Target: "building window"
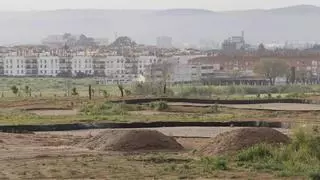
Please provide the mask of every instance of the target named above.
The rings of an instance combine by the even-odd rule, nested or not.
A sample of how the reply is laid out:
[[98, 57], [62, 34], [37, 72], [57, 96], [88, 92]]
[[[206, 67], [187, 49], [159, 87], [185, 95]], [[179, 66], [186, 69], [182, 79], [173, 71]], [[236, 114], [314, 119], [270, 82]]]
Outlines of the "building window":
[[17, 68], [19, 68], [19, 65], [17, 65]]
[[44, 73], [46, 74], [47, 72], [45, 69]]
[[41, 69], [40, 74], [43, 74], [43, 71]]
[[40, 65], [40, 68], [42, 68], [42, 65]]
[[21, 74], [25, 73], [23, 72], [25, 71], [21, 70]]
[[44, 65], [44, 68], [47, 68], [47, 65]]

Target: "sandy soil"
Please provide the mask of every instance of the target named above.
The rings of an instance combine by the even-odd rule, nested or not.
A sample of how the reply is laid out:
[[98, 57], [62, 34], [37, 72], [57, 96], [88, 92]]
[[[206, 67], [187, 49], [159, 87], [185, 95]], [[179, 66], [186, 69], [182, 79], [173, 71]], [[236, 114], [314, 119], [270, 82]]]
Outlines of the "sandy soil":
[[[72, 131], [58, 132], [44, 132], [32, 134], [16, 134], [0, 133], [0, 179], [95, 179], [155, 179], [154, 176], [158, 176], [160, 170], [164, 168], [162, 164], [144, 162], [132, 160], [132, 158], [139, 158], [143, 156], [132, 154], [124, 154], [113, 152], [94, 151], [82, 147], [76, 146], [76, 144], [98, 134], [99, 132], [108, 130], [97, 129], [99, 130]], [[188, 150], [198, 149], [201, 146], [208, 142], [209, 138], [218, 135], [219, 133], [231, 130], [236, 128], [218, 128], [180, 127], [178, 128], [153, 128], [162, 132], [167, 135], [176, 136], [188, 136], [186, 137], [176, 137], [177, 141], [184, 146], [187, 151], [173, 154], [176, 157], [183, 156], [188, 156]], [[222, 172], [216, 172], [215, 179], [233, 179], [237, 176], [237, 179], [245, 179], [254, 175], [257, 179], [274, 179], [274, 176], [267, 174], [253, 174], [249, 172], [239, 171], [226, 171]], [[161, 179], [177, 179], [184, 174], [173, 174], [161, 175]], [[159, 157], [156, 154], [150, 156]]]
[[320, 111], [320, 105], [312, 104], [305, 104], [287, 103], [271, 103], [267, 104], [256, 104], [238, 105], [222, 105], [225, 107], [237, 108], [242, 109], [253, 109], [270, 110], [275, 110], [294, 111]]

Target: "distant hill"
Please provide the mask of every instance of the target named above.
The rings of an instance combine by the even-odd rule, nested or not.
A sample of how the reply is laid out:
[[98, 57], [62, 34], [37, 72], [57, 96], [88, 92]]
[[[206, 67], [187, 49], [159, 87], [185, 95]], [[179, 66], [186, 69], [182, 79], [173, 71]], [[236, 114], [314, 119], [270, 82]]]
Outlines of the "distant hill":
[[116, 33], [119, 36], [128, 36], [138, 43], [155, 44], [156, 36], [171, 36], [175, 42], [179, 42], [198, 43], [200, 39], [212, 39], [217, 41], [221, 41], [226, 38], [233, 35], [240, 35], [241, 30], [245, 30], [245, 39], [251, 43], [292, 40], [309, 41], [313, 40], [320, 41], [320, 24], [318, 23], [320, 18], [320, 8], [315, 6], [302, 5], [298, 6], [266, 10], [231, 11], [225, 12], [216, 12], [198, 9], [181, 9], [159, 10], [94, 10], [90, 9], [80, 10], [33, 11], [25, 12], [0, 12], [0, 44], [21, 43], [39, 43], [41, 39], [50, 34], [62, 34], [68, 32], [74, 34], [85, 34], [91, 37], [106, 37], [113, 41]]

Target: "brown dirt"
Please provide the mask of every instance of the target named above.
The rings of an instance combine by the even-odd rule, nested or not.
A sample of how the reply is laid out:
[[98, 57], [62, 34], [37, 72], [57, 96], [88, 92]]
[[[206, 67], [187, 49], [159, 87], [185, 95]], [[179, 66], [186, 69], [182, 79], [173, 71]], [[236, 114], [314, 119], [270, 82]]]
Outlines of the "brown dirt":
[[238, 129], [228, 132], [223, 133], [219, 135], [214, 138], [206, 145], [200, 148], [199, 153], [202, 155], [221, 155], [235, 152], [252, 146], [257, 144], [264, 143], [270, 144], [289, 143], [289, 138], [285, 135], [276, 130], [269, 128], [244, 128], [242, 129]]
[[90, 138], [84, 142], [79, 144], [79, 146], [88, 148], [89, 149], [99, 150], [106, 151], [110, 150], [111, 151], [146, 151], [155, 150], [153, 151], [162, 150], [180, 150], [184, 148], [173, 138], [165, 135], [157, 131], [151, 130], [113, 130], [111, 131], [106, 131], [101, 133], [94, 137]]

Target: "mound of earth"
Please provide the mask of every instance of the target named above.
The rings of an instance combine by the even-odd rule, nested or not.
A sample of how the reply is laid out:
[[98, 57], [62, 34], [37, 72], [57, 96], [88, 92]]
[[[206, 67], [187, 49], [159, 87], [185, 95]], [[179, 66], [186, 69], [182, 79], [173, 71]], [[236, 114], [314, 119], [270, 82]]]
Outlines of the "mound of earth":
[[223, 133], [219, 135], [214, 138], [206, 145], [202, 147], [198, 152], [202, 155], [220, 155], [237, 152], [237, 151], [242, 150], [261, 143], [272, 144], [289, 143], [289, 138], [285, 135], [276, 130], [269, 128], [244, 128], [242, 129], [238, 129], [228, 132]]
[[95, 136], [80, 144], [80, 146], [85, 147], [89, 149], [95, 150], [110, 151], [134, 151], [167, 150], [180, 150], [184, 148], [173, 138], [165, 135], [157, 131], [151, 130], [113, 130], [111, 131], [105, 131]]

